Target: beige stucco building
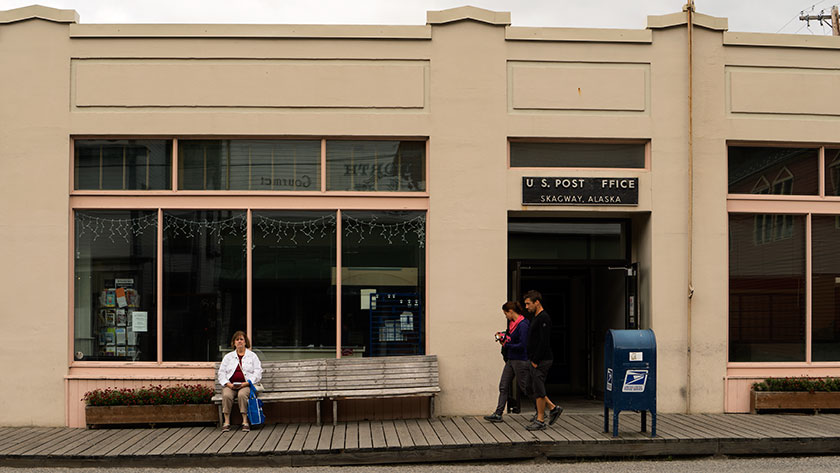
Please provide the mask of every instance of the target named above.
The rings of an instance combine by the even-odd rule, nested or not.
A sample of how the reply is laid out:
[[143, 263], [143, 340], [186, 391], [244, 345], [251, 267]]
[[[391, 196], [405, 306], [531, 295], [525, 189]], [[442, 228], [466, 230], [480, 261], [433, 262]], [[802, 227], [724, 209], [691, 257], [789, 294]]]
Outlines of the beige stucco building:
[[[726, 19], [685, 12], [650, 17], [644, 30], [515, 27], [509, 14], [468, 7], [429, 13], [424, 26], [215, 25], [81, 24], [75, 12], [34, 6], [0, 13], [0, 331], [8, 335], [0, 353], [9, 380], [25, 379], [27, 395], [0, 400], [2, 425], [84, 425], [82, 394], [95, 387], [177, 383], [213, 384], [213, 368], [234, 329], [245, 328], [266, 359], [428, 353], [439, 357], [441, 390], [436, 409], [442, 415], [490, 413], [502, 364], [492, 333], [504, 328], [500, 304], [531, 289], [541, 290], [554, 321], [555, 368], [549, 380], [552, 398], [598, 398], [603, 392], [603, 339], [606, 328], [652, 328], [657, 341], [659, 412], [744, 412], [751, 382], [770, 375], [840, 375], [840, 302], [834, 302], [840, 259], [833, 251], [840, 213], [840, 110], [840, 38], [728, 32]], [[396, 320], [381, 315], [387, 301], [397, 308]]]

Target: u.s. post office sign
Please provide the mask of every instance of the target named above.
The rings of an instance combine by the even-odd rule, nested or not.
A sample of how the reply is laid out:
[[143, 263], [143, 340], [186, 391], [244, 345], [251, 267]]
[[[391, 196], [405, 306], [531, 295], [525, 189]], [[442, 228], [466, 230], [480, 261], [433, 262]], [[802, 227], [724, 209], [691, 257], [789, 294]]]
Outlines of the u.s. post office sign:
[[638, 178], [582, 177], [522, 177], [522, 205], [608, 205], [615, 206], [638, 205]]

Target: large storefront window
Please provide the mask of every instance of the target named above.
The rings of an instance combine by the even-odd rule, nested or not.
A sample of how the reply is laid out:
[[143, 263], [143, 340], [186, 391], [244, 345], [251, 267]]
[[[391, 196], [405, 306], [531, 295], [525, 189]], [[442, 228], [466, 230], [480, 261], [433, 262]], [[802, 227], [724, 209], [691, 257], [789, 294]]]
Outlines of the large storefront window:
[[341, 335], [343, 356], [375, 356], [423, 354], [425, 349], [424, 327], [425, 259], [425, 212], [397, 211], [342, 211], [342, 310]]
[[813, 361], [840, 361], [840, 244], [840, 216], [816, 216], [812, 217], [812, 357]]
[[234, 331], [246, 329], [246, 215], [244, 211], [164, 211], [163, 213], [163, 361], [216, 361], [229, 349], [230, 336]]
[[805, 269], [805, 217], [801, 215], [787, 215], [791, 226], [791, 238], [778, 240], [767, 243], [755, 237], [755, 221], [781, 219], [765, 219], [766, 215], [742, 214], [730, 214], [729, 221], [730, 248], [729, 253], [729, 360], [734, 362], [805, 361], [806, 274]]
[[587, 168], [623, 168], [640, 169], [645, 167], [646, 153], [646, 143], [588, 143], [554, 142], [510, 141], [510, 167], [550, 167]]
[[137, 210], [92, 210], [75, 212], [75, 327], [74, 359], [81, 361], [154, 361], [156, 357], [156, 266], [157, 212]]
[[253, 344], [265, 360], [336, 357], [336, 288], [335, 284], [336, 250], [336, 213], [320, 211], [254, 211], [253, 216], [253, 256], [252, 269], [253, 289], [252, 304]]
[[159, 190], [171, 188], [170, 178], [172, 142], [168, 140], [75, 140], [74, 145], [74, 188], [78, 190]]

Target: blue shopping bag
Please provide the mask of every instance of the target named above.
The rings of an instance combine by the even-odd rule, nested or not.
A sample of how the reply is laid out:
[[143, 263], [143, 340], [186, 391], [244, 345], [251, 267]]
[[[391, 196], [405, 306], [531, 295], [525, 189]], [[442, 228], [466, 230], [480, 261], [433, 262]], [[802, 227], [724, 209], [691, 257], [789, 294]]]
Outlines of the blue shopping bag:
[[250, 425], [262, 425], [265, 421], [265, 416], [263, 410], [263, 402], [257, 396], [257, 391], [253, 383], [248, 379], [250, 390], [247, 415]]

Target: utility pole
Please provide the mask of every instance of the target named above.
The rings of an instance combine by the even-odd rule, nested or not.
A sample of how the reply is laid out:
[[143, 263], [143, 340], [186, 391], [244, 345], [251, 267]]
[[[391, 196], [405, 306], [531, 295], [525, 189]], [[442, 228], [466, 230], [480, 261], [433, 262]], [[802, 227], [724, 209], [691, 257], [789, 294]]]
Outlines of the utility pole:
[[810, 21], [818, 21], [821, 25], [826, 24], [832, 27], [832, 36], [840, 36], [840, 16], [838, 13], [838, 7], [836, 5], [832, 7], [830, 15], [821, 10], [818, 15], [806, 15], [804, 11], [801, 11], [799, 19], [802, 21], [806, 21], [806, 25], [810, 27]]

